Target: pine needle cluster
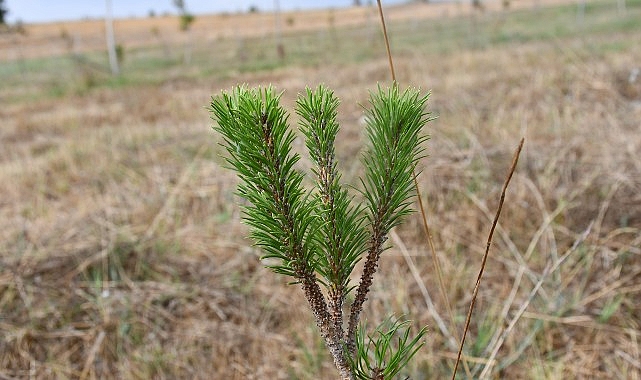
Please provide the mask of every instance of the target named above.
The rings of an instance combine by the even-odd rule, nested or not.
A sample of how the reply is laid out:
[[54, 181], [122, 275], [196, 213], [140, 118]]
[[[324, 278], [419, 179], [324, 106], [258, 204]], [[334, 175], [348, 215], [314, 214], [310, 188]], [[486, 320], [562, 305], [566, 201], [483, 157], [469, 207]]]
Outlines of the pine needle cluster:
[[[318, 327], [342, 379], [392, 379], [421, 346], [426, 330], [422, 329], [414, 339], [408, 340], [407, 322], [389, 320], [376, 330], [377, 334], [366, 339], [364, 329], [359, 326], [361, 313], [389, 233], [410, 212], [414, 189], [413, 178], [417, 163], [423, 153], [422, 144], [427, 138], [421, 130], [430, 119], [425, 109], [428, 96], [421, 96], [418, 90], [408, 89], [401, 93], [396, 85], [386, 91], [380, 88], [370, 96], [370, 107], [366, 111], [368, 146], [362, 158], [366, 175], [361, 179], [363, 204], [356, 204], [345, 185], [341, 184], [334, 148], [339, 126], [337, 119], [338, 100], [332, 91], [322, 86], [299, 95], [295, 109], [300, 118], [299, 126], [313, 164], [314, 190], [308, 190], [303, 185], [304, 175], [295, 167], [300, 158], [292, 149], [295, 134], [289, 127], [288, 114], [280, 104], [280, 95], [271, 88], [249, 88], [241, 86], [212, 98], [210, 108], [215, 130], [222, 136], [226, 162], [240, 176], [238, 194], [249, 202], [243, 208], [244, 222], [250, 226], [252, 239], [263, 251], [268, 267], [300, 284], [314, 316]], [[351, 285], [350, 279], [359, 260], [365, 260], [358, 285]], [[348, 308], [345, 303], [352, 291], [355, 299]]]

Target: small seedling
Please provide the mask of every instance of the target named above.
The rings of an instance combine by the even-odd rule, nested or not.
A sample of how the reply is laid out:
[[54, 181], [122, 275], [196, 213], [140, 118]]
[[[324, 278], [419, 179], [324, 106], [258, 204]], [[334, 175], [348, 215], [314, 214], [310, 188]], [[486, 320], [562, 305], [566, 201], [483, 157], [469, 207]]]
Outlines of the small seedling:
[[[392, 379], [399, 373], [422, 345], [426, 329], [421, 329], [413, 340], [409, 338], [409, 322], [389, 318], [368, 336], [359, 320], [382, 253], [389, 247], [386, 243], [390, 230], [401, 223], [404, 217], [410, 213], [414, 189], [414, 171], [423, 151], [422, 144], [427, 138], [421, 130], [431, 120], [426, 109], [427, 96], [414, 89], [402, 91], [395, 85], [386, 90], [380, 88], [370, 96], [370, 107], [366, 111], [368, 146], [362, 157], [365, 173], [361, 181], [362, 204], [358, 204], [342, 182], [336, 160], [334, 146], [339, 128], [337, 121], [338, 100], [332, 91], [323, 86], [299, 96], [295, 109], [300, 118], [299, 126], [312, 162], [315, 185], [313, 191], [303, 187], [304, 175], [295, 167], [300, 155], [291, 152], [295, 134], [288, 125], [289, 116], [279, 103], [281, 97], [271, 88], [249, 88], [240, 86], [212, 98], [210, 112], [215, 123], [214, 130], [222, 135], [223, 145], [227, 152], [226, 163], [239, 175], [238, 195], [249, 201], [243, 208], [244, 222], [250, 226], [250, 236], [264, 252], [262, 260], [275, 272], [286, 276], [301, 286], [317, 325], [342, 379]], [[350, 279], [357, 263], [362, 260], [364, 264], [358, 285], [352, 284]], [[346, 305], [346, 299], [353, 299], [352, 305]]]

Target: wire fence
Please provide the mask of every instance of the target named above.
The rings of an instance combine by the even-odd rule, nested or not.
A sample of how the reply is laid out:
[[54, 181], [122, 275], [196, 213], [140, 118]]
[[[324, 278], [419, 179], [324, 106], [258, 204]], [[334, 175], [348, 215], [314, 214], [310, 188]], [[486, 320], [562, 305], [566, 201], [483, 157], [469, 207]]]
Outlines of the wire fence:
[[[167, 29], [167, 21], [162, 28], [150, 22], [147, 28], [135, 28], [126, 23], [116, 24], [116, 39], [123, 76], [118, 81], [138, 83], [156, 82], [172, 76], [200, 77], [217, 75], [228, 76], [238, 72], [268, 70], [290, 65], [312, 67], [362, 62], [384, 56], [384, 49], [374, 8], [355, 14], [346, 20], [344, 14], [339, 18], [332, 10], [307, 13], [285, 14], [281, 21], [283, 33], [274, 33], [274, 14], [260, 14], [242, 24], [230, 22], [233, 15], [206, 16], [191, 32], [180, 32], [177, 27]], [[640, 29], [641, 25], [635, 21], [635, 12], [620, 15], [621, 7], [609, 2], [597, 2], [579, 6], [574, 4], [551, 8], [533, 6], [523, 9], [464, 12], [461, 4], [442, 8], [436, 18], [419, 13], [389, 22], [392, 49], [396, 57], [411, 56], [437, 56], [462, 49], [477, 48], [528, 41], [533, 39], [542, 40], [564, 37], [580, 37], [587, 29], [622, 30]], [[84, 86], [110, 79], [103, 24], [94, 22], [93, 27], [81, 33], [71, 33], [61, 25], [59, 33], [46, 35], [0, 35], [0, 91], [22, 84], [24, 91], [47, 88], [55, 93], [60, 87], [80, 80]], [[627, 11], [637, 9], [641, 3], [636, 0], [628, 2]], [[525, 22], [533, 18], [540, 19], [539, 23]], [[619, 17], [610, 17], [615, 12]]]

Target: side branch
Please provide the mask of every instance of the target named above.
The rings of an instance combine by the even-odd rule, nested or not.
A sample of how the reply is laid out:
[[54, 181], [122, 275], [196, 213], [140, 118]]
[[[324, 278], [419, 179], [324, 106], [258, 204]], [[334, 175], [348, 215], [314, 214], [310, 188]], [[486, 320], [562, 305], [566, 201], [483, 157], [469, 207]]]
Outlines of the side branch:
[[351, 306], [346, 340], [349, 354], [353, 357], [356, 351], [356, 334], [363, 306], [372, 283], [373, 276], [377, 270], [380, 257], [383, 250], [382, 247], [387, 238], [384, 234], [380, 233], [372, 237], [370, 248], [368, 251], [366, 260], [360, 282], [356, 292], [355, 300]]

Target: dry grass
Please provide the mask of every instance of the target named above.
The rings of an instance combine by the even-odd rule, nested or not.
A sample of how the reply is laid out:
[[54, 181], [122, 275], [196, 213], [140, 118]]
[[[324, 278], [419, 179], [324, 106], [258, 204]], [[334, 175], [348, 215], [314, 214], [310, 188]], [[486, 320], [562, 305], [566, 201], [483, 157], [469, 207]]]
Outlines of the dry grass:
[[[335, 373], [299, 291], [262, 267], [239, 221], [234, 174], [220, 167], [219, 150], [205, 108], [211, 94], [240, 82], [274, 85], [283, 90], [288, 108], [304, 86], [325, 82], [344, 101], [340, 109], [343, 131], [337, 150], [349, 181], [361, 170], [355, 160], [362, 145], [359, 103], [367, 101], [366, 90], [389, 77], [383, 49], [357, 62], [331, 61], [314, 67], [293, 64], [270, 70], [204, 75], [193, 78], [180, 74], [192, 68], [179, 65], [157, 74], [167, 76], [157, 83], [101, 85], [52, 97], [45, 86], [34, 100], [19, 98], [21, 89], [4, 87], [0, 97], [7, 101], [0, 110], [0, 378], [119, 378], [332, 379]], [[395, 61], [399, 81], [432, 90], [431, 108], [440, 118], [431, 125], [431, 138], [419, 181], [456, 320], [447, 318], [418, 215], [397, 231], [397, 245], [384, 256], [364, 317], [375, 323], [391, 313], [405, 314], [419, 325], [431, 325], [426, 346], [416, 357], [408, 373], [415, 379], [440, 378], [450, 375], [456, 350], [445, 337], [460, 334], [488, 231], [511, 155], [522, 134], [527, 142], [508, 193], [479, 296], [466, 349], [470, 371], [478, 377], [492, 357], [490, 378], [563, 378], [641, 379], [641, 305], [641, 162], [641, 79], [629, 80], [641, 61], [640, 30], [589, 32], [585, 35], [458, 47], [444, 52], [400, 49]], [[628, 3], [628, 10], [638, 17], [639, 3]], [[445, 321], [443, 330], [435, 321], [435, 313]], [[343, 52], [350, 49], [349, 41], [341, 41]], [[436, 306], [429, 310], [426, 295]]]
[[[32, 58], [66, 54], [70, 38], [74, 40], [74, 51], [104, 51], [104, 20], [83, 20], [69, 23], [44, 23], [25, 26], [26, 35], [0, 39], [1, 59], [17, 59], [21, 57]], [[242, 38], [268, 36], [272, 35], [274, 22], [273, 14], [259, 12], [250, 14], [229, 13], [197, 16], [191, 29], [191, 37], [203, 43], [229, 38], [233, 39]], [[353, 7], [349, 8], [303, 11], [289, 11], [282, 14], [282, 22], [284, 33], [295, 33], [376, 23], [378, 15], [372, 7]], [[185, 33], [177, 33], [179, 21], [175, 15], [149, 18], [133, 18], [116, 20], [114, 27], [118, 34], [118, 42], [129, 48], [134, 48], [164, 43], [168, 40], [187, 38]], [[390, 7], [386, 12], [386, 18], [392, 21], [405, 21], [419, 19], [430, 19], [469, 14], [471, 8], [453, 3], [437, 3], [429, 6], [401, 5]], [[533, 0], [532, 2], [514, 1], [511, 5], [512, 9], [522, 9], [537, 6], [568, 3], [568, 0]], [[491, 1], [487, 3], [487, 9], [500, 9], [500, 2]]]

